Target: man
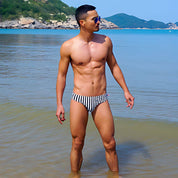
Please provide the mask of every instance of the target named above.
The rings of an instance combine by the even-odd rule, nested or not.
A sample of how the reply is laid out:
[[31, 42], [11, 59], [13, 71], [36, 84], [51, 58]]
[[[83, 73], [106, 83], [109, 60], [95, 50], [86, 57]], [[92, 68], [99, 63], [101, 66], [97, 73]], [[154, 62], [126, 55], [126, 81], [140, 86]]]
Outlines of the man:
[[64, 120], [64, 109], [62, 103], [63, 93], [65, 88], [66, 78], [69, 64], [70, 62], [74, 73], [74, 85], [72, 97], [70, 105], [70, 126], [72, 138], [72, 146], [70, 158], [71, 160], [71, 168], [72, 172], [77, 172], [80, 170], [82, 163], [82, 151], [84, 143], [86, 129], [88, 118], [88, 112], [91, 112], [95, 124], [101, 136], [105, 150], [106, 160], [111, 171], [115, 172], [119, 172], [118, 161], [116, 150], [116, 143], [114, 137], [114, 123], [107, 97], [106, 87], [105, 64], [107, 63], [115, 79], [124, 91], [124, 93], [128, 107], [132, 108], [134, 104], [134, 98], [130, 93], [125, 82], [123, 75], [120, 68], [117, 63], [112, 51], [112, 43], [109, 37], [93, 33], [99, 30], [100, 18], [97, 13], [94, 6], [84, 5], [77, 8], [75, 16], [80, 28], [80, 32], [78, 35], [62, 44], [60, 51], [61, 58], [59, 63], [59, 67], [56, 87], [57, 99], [57, 108], [56, 115], [61, 125]]

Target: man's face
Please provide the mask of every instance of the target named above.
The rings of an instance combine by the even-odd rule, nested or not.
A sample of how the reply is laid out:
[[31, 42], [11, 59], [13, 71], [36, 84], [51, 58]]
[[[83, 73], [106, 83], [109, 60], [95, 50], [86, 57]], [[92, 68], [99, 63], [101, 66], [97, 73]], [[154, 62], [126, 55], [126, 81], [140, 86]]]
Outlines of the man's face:
[[98, 21], [100, 20], [96, 21], [97, 19], [95, 18], [99, 18], [98, 13], [97, 14], [96, 10], [91, 10], [93, 11], [88, 11], [87, 14], [87, 16], [85, 20], [85, 28], [94, 32], [97, 31], [99, 31], [99, 27], [100, 21]]

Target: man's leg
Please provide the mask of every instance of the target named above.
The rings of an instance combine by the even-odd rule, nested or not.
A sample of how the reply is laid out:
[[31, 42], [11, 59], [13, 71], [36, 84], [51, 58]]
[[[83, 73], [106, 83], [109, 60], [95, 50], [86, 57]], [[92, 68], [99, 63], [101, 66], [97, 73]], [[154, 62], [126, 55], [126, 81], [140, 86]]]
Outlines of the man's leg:
[[105, 102], [100, 104], [99, 104], [95, 110], [92, 114], [94, 121], [95, 124], [101, 136], [105, 150], [106, 160], [109, 167], [111, 171], [116, 172], [120, 171], [119, 170], [118, 165], [118, 160], [116, 150], [116, 143], [114, 137], [114, 123], [113, 118], [108, 101]]
[[70, 158], [71, 160], [71, 169], [73, 172], [77, 172], [80, 170], [82, 163], [83, 159], [82, 155], [82, 151], [84, 143], [86, 128], [88, 120], [88, 112], [84, 106], [80, 103], [77, 102], [73, 100], [71, 100], [70, 111], [70, 126], [72, 138], [72, 146]]

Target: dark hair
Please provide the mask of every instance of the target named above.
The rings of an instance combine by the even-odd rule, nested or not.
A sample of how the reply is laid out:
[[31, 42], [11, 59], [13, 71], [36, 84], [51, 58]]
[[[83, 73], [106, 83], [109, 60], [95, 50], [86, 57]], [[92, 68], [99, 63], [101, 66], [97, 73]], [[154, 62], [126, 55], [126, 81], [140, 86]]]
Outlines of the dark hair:
[[97, 8], [91, 5], [81, 5], [83, 6], [79, 6], [76, 10], [75, 13], [75, 17], [79, 26], [80, 26], [79, 21], [80, 20], [87, 18], [86, 17], [86, 13], [89, 11], [94, 10]]

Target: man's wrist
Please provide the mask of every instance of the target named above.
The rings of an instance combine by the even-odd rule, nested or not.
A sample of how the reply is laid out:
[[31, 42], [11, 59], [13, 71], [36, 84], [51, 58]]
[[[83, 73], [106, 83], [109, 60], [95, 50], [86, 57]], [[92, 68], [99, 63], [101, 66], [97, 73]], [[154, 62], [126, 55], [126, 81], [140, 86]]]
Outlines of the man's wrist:
[[130, 93], [128, 88], [124, 89], [123, 88], [124, 93]]
[[57, 107], [63, 106], [63, 104], [61, 103], [57, 103]]

